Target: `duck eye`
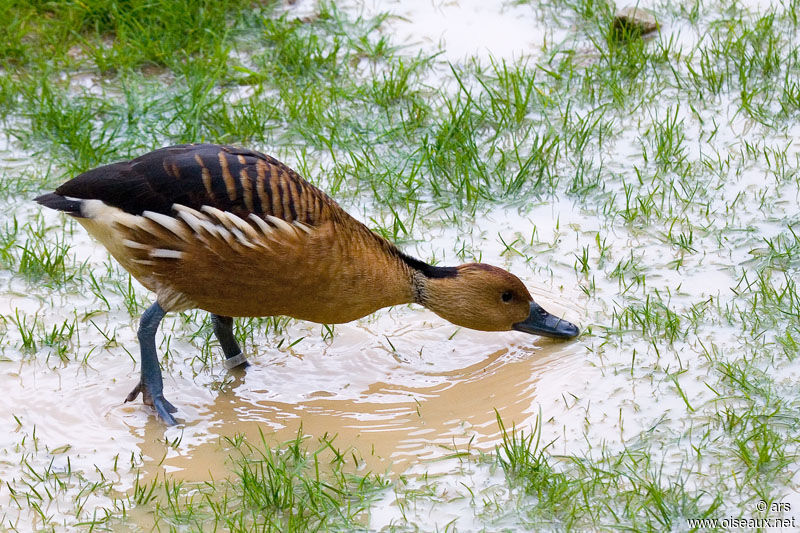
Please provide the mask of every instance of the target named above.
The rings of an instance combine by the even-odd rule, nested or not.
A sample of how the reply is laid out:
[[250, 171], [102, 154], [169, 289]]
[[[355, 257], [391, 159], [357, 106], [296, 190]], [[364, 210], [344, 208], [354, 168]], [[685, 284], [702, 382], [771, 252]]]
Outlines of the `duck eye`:
[[502, 293], [501, 297], [503, 302], [510, 302], [513, 296], [511, 291], [506, 291]]

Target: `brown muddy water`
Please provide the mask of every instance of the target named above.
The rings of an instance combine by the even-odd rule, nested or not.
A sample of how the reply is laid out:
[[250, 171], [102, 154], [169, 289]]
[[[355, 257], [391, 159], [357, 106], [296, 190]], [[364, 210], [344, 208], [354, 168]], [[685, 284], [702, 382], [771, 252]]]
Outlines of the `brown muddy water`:
[[[78, 322], [83, 353], [92, 350], [86, 363], [45, 362], [33, 357], [3, 364], [11, 369], [0, 375], [3, 411], [17, 417], [28, 431], [35, 426], [37, 438], [50, 450], [68, 447], [71, 455], [88, 457], [102, 470], [119, 457], [134, 457], [147, 475], [167, 471], [183, 480], [202, 480], [226, 476], [224, 436], [240, 434], [258, 440], [261, 431], [275, 443], [293, 438], [300, 429], [308, 436], [336, 435], [337, 446], [357, 449], [371, 470], [399, 472], [422, 459], [432, 459], [467, 445], [489, 450], [499, 438], [495, 409], [506, 422], [524, 425], [536, 417], [539, 398], [559, 396], [558, 383], [570, 376], [580, 359], [581, 345], [548, 340], [517, 333], [483, 333], [455, 328], [424, 309], [406, 307], [379, 312], [376, 316], [336, 327], [333, 340], [323, 341], [318, 325], [300, 322], [289, 324], [290, 336], [306, 338], [291, 348], [276, 349], [265, 336], [255, 336], [258, 344], [246, 347], [252, 365], [245, 371], [229, 372], [222, 368], [220, 350], [214, 349], [216, 366], [203, 369], [193, 360], [199, 350], [176, 331], [189, 331], [173, 316], [164, 321], [172, 359], [164, 369], [165, 394], [178, 408], [179, 427], [167, 429], [141, 401], [122, 403], [138, 377], [138, 366], [124, 350], [138, 357], [134, 320], [112, 313]], [[537, 299], [556, 313], [574, 318], [580, 311], [563, 299], [534, 288]], [[4, 449], [13, 449], [21, 428], [10, 415], [0, 420]], [[118, 346], [104, 347], [95, 326], [115, 332]], [[6, 475], [18, 466], [12, 461], [0, 467]], [[22, 296], [3, 302], [17, 310]], [[41, 313], [59, 313], [57, 304]], [[181, 442], [173, 447], [164, 442], [178, 438]]]

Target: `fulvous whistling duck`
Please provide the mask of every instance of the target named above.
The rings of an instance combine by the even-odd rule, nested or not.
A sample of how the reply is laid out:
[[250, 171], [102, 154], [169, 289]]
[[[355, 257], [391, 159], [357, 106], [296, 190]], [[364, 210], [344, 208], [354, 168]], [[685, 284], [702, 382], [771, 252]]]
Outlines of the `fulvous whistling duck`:
[[228, 146], [197, 144], [164, 147], [127, 162], [120, 162], [93, 169], [36, 198], [38, 203], [74, 216], [136, 280], [156, 294], [157, 300], [143, 313], [138, 332], [141, 351], [141, 379], [125, 400], [132, 401], [140, 394], [167, 424], [174, 425], [176, 408], [164, 398], [162, 378], [156, 352], [155, 333], [166, 312], [199, 308], [209, 312], [229, 369], [248, 364], [232, 332], [232, 317], [282, 315], [327, 324], [349, 322], [387, 306], [416, 302], [458, 326], [487, 331], [515, 330], [555, 338], [573, 338], [580, 332], [575, 325], [552, 315], [535, 303], [523, 283], [508, 271], [478, 262], [452, 267], [435, 267], [405, 254], [344, 211], [335, 201], [276, 159], [254, 151]]

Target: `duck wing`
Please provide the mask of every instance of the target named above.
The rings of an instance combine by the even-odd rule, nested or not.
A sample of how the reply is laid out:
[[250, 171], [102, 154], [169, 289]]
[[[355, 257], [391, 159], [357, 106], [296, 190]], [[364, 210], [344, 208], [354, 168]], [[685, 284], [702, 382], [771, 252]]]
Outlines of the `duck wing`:
[[306, 301], [342, 290], [341, 270], [358, 261], [358, 243], [350, 242], [377, 238], [346, 213], [329, 197], [278, 160], [258, 152], [227, 146], [200, 144], [162, 148], [128, 162], [116, 163], [85, 172], [35, 200], [43, 205], [71, 213], [139, 282], [156, 293], [164, 310], [179, 310], [197, 307], [222, 315], [253, 316], [281, 314], [314, 319], [320, 317], [299, 306], [297, 294], [307, 294]]
[[100, 200], [105, 204], [133, 215], [141, 215], [146, 211], [171, 216], [177, 215], [173, 206], [180, 205], [199, 211], [206, 205], [248, 220], [251, 214], [262, 219], [272, 216], [290, 223], [297, 221], [312, 226], [327, 220], [339, 207], [331, 198], [299, 176], [296, 172], [273, 157], [255, 151], [234, 147], [209, 144], [190, 144], [161, 148], [130, 161], [109, 164], [86, 172], [61, 185], [54, 192], [40, 196], [36, 200], [43, 205], [64, 211], [76, 216], [86, 216], [81, 210], [81, 200]]

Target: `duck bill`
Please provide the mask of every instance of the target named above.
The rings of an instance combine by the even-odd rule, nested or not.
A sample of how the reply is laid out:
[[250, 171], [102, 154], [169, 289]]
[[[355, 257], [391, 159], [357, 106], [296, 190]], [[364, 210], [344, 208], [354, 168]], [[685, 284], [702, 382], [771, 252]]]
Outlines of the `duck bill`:
[[578, 327], [571, 323], [549, 313], [536, 303], [531, 301], [530, 308], [530, 313], [526, 320], [512, 325], [512, 329], [523, 332], [552, 338], [565, 339], [575, 338], [579, 333]]

